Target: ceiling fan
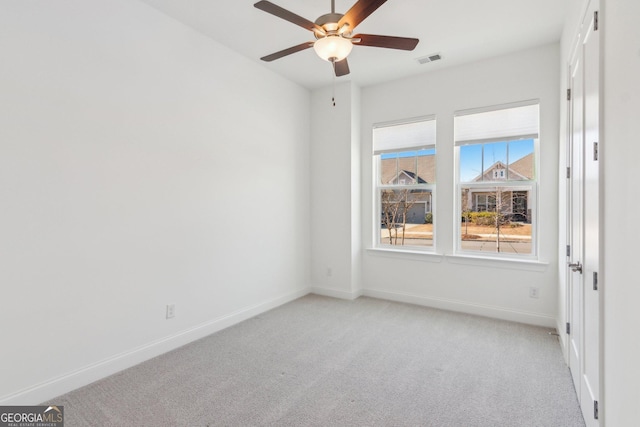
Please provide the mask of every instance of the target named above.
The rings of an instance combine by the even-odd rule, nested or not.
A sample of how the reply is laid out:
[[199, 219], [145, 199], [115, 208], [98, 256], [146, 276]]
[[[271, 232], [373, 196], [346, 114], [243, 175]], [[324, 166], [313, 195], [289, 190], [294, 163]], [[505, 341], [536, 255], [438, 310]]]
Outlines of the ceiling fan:
[[350, 73], [347, 57], [355, 45], [387, 48], [411, 51], [415, 48], [419, 41], [418, 39], [401, 37], [365, 34], [352, 34], [352, 30], [388, 0], [359, 0], [344, 14], [335, 13], [335, 0], [331, 0], [331, 13], [320, 16], [314, 23], [310, 21], [268, 1], [263, 0], [254, 4], [255, 7], [313, 32], [316, 40], [303, 43], [263, 57], [260, 59], [269, 62], [312, 47], [321, 58], [332, 63], [336, 76], [344, 76]]

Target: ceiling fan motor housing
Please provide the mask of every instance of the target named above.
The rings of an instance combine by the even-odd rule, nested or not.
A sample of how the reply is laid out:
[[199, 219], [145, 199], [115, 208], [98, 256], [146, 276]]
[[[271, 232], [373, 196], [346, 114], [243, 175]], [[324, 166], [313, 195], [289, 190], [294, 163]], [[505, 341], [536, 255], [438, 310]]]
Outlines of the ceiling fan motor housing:
[[[331, 13], [320, 16], [315, 22], [315, 23], [324, 29], [328, 33], [326, 35], [337, 34], [339, 29], [337, 24], [344, 15], [337, 13]], [[324, 37], [323, 36], [315, 32], [314, 33], [315, 37], [318, 38]]]

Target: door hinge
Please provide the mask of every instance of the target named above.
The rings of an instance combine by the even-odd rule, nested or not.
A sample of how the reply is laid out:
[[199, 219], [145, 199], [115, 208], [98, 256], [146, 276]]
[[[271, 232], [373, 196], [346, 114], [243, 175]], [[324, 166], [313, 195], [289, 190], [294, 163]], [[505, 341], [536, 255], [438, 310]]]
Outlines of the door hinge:
[[599, 273], [595, 272], [593, 274], [593, 290], [596, 291], [598, 290], [598, 274]]
[[568, 321], [566, 324], [566, 334], [570, 335], [568, 334], [572, 333], [569, 331], [571, 331], [570, 324]]
[[571, 88], [567, 89], [567, 101], [570, 101], [571, 99], [571, 89], [569, 89]]
[[571, 169], [572, 168], [568, 167], [566, 169], [566, 178], [569, 179], [571, 178]]
[[594, 142], [593, 145], [593, 157], [594, 161], [598, 161], [599, 157], [598, 142]]
[[594, 14], [594, 22], [593, 29], [594, 31], [598, 31], [599, 27], [599, 22], [598, 17], [599, 19], [598, 11], [595, 11]]
[[598, 420], [599, 418], [599, 413], [598, 402], [596, 399], [594, 402], [594, 419]]
[[568, 245], [566, 247], [566, 256], [569, 257], [571, 256], [571, 247], [572, 246]]

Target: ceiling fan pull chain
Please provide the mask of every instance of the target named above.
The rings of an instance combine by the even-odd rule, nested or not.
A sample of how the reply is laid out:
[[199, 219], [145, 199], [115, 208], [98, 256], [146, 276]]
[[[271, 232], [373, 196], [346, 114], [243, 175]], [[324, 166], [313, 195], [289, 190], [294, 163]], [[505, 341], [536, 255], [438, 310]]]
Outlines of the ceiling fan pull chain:
[[332, 64], [334, 69], [333, 77], [332, 94], [332, 103], [334, 108], [336, 106], [335, 99], [335, 84], [336, 76], [335, 69], [336, 65], [335, 64], [335, 60], [332, 60]]

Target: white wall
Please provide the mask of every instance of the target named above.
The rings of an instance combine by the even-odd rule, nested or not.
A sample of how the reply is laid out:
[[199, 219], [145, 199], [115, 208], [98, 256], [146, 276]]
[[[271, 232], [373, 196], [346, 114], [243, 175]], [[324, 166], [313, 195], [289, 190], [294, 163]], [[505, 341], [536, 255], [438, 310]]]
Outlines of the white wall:
[[601, 285], [604, 307], [604, 410], [605, 425], [613, 427], [637, 425], [640, 419], [640, 342], [637, 329], [640, 324], [640, 289], [637, 270], [640, 236], [640, 229], [636, 226], [640, 204], [636, 185], [640, 155], [640, 140], [638, 130], [638, 119], [640, 115], [640, 28], [637, 21], [640, 16], [640, 3], [636, 0], [603, 1], [602, 14], [602, 25], [604, 44], [604, 140], [601, 144], [601, 158], [604, 162], [604, 270]]
[[[361, 254], [360, 215], [360, 100], [360, 89], [350, 83], [342, 83], [335, 86], [316, 90], [312, 93], [311, 154], [311, 226], [312, 230], [311, 267], [311, 277], [313, 292], [334, 297], [351, 299], [360, 295], [360, 258]], [[331, 103], [335, 92], [335, 106]]]
[[[479, 62], [432, 72], [410, 78], [362, 89], [362, 116], [363, 246], [372, 247], [374, 223], [372, 209], [372, 126], [377, 123], [435, 114], [437, 118], [437, 178], [435, 224], [438, 256], [411, 256], [371, 250], [364, 250], [362, 262], [362, 279], [364, 294], [554, 327], [557, 308], [557, 282], [558, 136], [559, 46], [554, 44]], [[539, 184], [539, 264], [520, 264], [472, 260], [453, 256], [455, 223], [453, 190], [454, 186], [453, 113], [457, 110], [495, 105], [540, 98], [541, 124], [541, 138]], [[531, 285], [539, 288], [539, 299], [528, 297]]]
[[[0, 222], [0, 282], [2, 287], [0, 404], [35, 404], [309, 292], [309, 157], [310, 93], [143, 4], [133, 1], [34, 0], [0, 3]], [[165, 304], [176, 303], [176, 318], [165, 320]]]

